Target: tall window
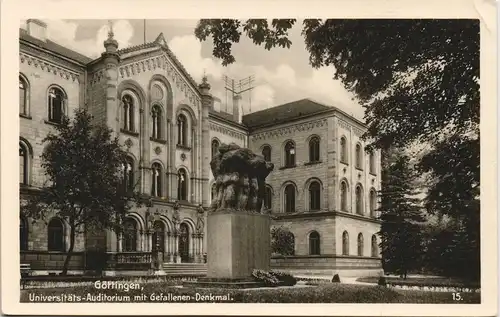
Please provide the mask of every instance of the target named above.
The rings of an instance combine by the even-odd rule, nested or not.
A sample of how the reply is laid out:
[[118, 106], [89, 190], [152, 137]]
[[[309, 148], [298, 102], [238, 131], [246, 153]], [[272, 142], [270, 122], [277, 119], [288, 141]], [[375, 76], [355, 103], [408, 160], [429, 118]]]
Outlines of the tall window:
[[28, 179], [29, 181], [28, 174], [29, 168], [28, 152], [26, 146], [22, 143], [20, 141], [19, 146], [19, 161], [20, 175], [19, 182], [24, 185], [28, 185]]
[[270, 209], [272, 208], [272, 198], [273, 194], [272, 193], [272, 189], [268, 186], [267, 185], [265, 189], [264, 204], [264, 208], [269, 210]]
[[376, 235], [372, 235], [371, 242], [371, 256], [374, 257], [378, 257], [379, 255], [377, 239]]
[[185, 115], [181, 114], [178, 117], [177, 121], [178, 131], [178, 143], [179, 145], [188, 146], [187, 135], [188, 128], [187, 123], [187, 119]]
[[27, 115], [27, 84], [25, 80], [20, 76], [19, 77], [19, 112], [20, 114]]
[[123, 187], [126, 191], [131, 192], [133, 191], [134, 187], [134, 163], [132, 159], [133, 158], [127, 157], [123, 163], [122, 162], [123, 182]]
[[285, 167], [291, 167], [295, 166], [295, 146], [293, 142], [292, 141], [288, 141], [285, 146]]
[[376, 211], [377, 195], [375, 190], [373, 188], [370, 192], [370, 214], [372, 217], [376, 217]]
[[347, 231], [344, 231], [342, 235], [342, 255], [349, 255], [349, 236]]
[[219, 141], [215, 139], [213, 139], [211, 145], [212, 158], [215, 158], [213, 157], [217, 156], [219, 147], [220, 145]]
[[271, 160], [271, 147], [267, 145], [265, 145], [262, 149], [262, 154], [263, 156], [265, 161], [270, 162]]
[[162, 195], [162, 168], [160, 164], [158, 163], [153, 163], [152, 166], [152, 188], [151, 195], [155, 197], [161, 197]]
[[50, 122], [55, 123], [61, 123], [64, 112], [64, 105], [65, 95], [63, 91], [58, 88], [54, 87], [49, 90], [48, 99], [48, 118]]
[[151, 112], [152, 118], [152, 138], [155, 139], [161, 139], [161, 123], [162, 113], [161, 109], [158, 105], [154, 105], [152, 108]]
[[371, 174], [376, 175], [376, 168], [375, 153], [372, 149], [369, 154], [369, 170]]
[[357, 243], [358, 251], [357, 249], [358, 256], [363, 256], [364, 254], [364, 239], [362, 233], [359, 233], [358, 235], [358, 239]]
[[294, 185], [290, 184], [285, 187], [284, 193], [285, 203], [285, 212], [287, 213], [291, 213], [295, 212], [295, 189]]
[[127, 94], [122, 97], [122, 115], [123, 123], [122, 121], [123, 127], [122, 125], [123, 130], [128, 131], [134, 131], [134, 102], [133, 98], [129, 95]]
[[362, 169], [362, 153], [361, 146], [360, 144], [356, 144], [355, 150], [356, 162], [356, 168], [361, 169]]
[[128, 252], [132, 252], [137, 251], [137, 234], [138, 232], [137, 227], [137, 223], [134, 219], [130, 218], [127, 218], [124, 223], [123, 236], [123, 251]]
[[216, 183], [212, 184], [211, 191], [211, 200], [213, 201], [215, 199], [216, 193], [216, 184], [214, 184]]
[[313, 137], [309, 142], [309, 161], [312, 162], [316, 162], [320, 161], [320, 141], [318, 137]]
[[187, 197], [187, 174], [185, 170], [181, 168], [178, 172], [178, 200], [184, 201], [188, 200]]
[[61, 220], [57, 218], [54, 218], [49, 222], [48, 227], [48, 251], [64, 251], [64, 228], [63, 224]]
[[321, 201], [321, 187], [319, 183], [320, 182], [314, 181], [309, 186], [309, 207], [310, 211], [316, 211], [321, 209], [320, 203]]
[[341, 188], [340, 203], [341, 211], [345, 211], [344, 212], [348, 211], [347, 200], [348, 202], [348, 192], [347, 183], [344, 181], [342, 181], [340, 186]]
[[312, 255], [320, 255], [320, 236], [318, 232], [314, 231], [310, 233], [309, 238], [309, 254]]
[[28, 250], [28, 228], [26, 219], [24, 217], [20, 217], [20, 225], [19, 229], [20, 239], [20, 250], [25, 251], [23, 250]]
[[154, 221], [154, 230], [152, 238], [152, 251], [155, 252], [164, 252], [165, 250], [165, 226], [163, 222], [159, 221]]
[[360, 185], [356, 186], [355, 194], [356, 206], [356, 213], [359, 215], [363, 215], [363, 198], [362, 189]]
[[342, 137], [340, 140], [340, 158], [341, 162], [348, 164], [347, 151], [347, 141], [345, 137]]

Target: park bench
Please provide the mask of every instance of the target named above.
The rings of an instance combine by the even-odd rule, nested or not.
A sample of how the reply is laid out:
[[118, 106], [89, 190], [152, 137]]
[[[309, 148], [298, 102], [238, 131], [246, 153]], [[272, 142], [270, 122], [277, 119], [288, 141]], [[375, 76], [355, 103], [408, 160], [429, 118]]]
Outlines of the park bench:
[[26, 263], [21, 263], [20, 266], [21, 280], [20, 280], [22, 288], [24, 288], [26, 284], [27, 280], [27, 277], [31, 276], [32, 272], [30, 264]]

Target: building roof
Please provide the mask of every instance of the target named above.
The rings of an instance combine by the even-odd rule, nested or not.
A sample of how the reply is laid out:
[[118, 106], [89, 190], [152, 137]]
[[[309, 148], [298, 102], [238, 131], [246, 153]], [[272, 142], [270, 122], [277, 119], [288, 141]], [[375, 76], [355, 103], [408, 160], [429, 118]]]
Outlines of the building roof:
[[243, 124], [250, 128], [254, 128], [272, 124], [277, 124], [300, 118], [301, 117], [323, 112], [334, 109], [333, 107], [329, 107], [309, 99], [302, 99], [281, 105], [263, 110], [244, 115], [242, 119]]
[[92, 59], [88, 57], [74, 51], [58, 44], [48, 39], [45, 41], [40, 40], [34, 37], [29, 35], [26, 30], [21, 28], [19, 35], [20, 39], [30, 43], [31, 44], [50, 51], [82, 64], [86, 64], [92, 61]]

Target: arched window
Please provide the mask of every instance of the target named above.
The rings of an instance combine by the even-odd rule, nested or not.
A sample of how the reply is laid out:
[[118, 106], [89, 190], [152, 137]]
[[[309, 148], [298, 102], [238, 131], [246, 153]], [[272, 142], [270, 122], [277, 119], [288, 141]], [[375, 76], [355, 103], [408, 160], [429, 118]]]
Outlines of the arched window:
[[285, 167], [291, 167], [295, 166], [296, 162], [295, 161], [295, 146], [293, 142], [292, 141], [288, 141], [285, 146]]
[[271, 147], [267, 145], [265, 145], [262, 149], [262, 154], [263, 156], [265, 161], [270, 162], [271, 160]]
[[129, 157], [128, 156], [122, 164], [123, 180], [123, 184], [125, 191], [130, 192], [132, 192], [135, 186], [134, 181], [134, 163], [132, 158]]
[[122, 125], [123, 123], [122, 129], [126, 131], [130, 131], [133, 132], [134, 130], [134, 102], [133, 98], [129, 95], [127, 94], [122, 97], [122, 121], [123, 119]]
[[178, 133], [178, 145], [187, 146], [188, 146], [187, 135], [188, 128], [187, 123], [187, 119], [185, 115], [181, 114], [180, 114], [177, 119]]
[[20, 217], [20, 225], [19, 229], [20, 239], [20, 250], [24, 251], [27, 250], [28, 250], [28, 225], [26, 220], [24, 217]]
[[378, 257], [379, 255], [377, 239], [376, 235], [372, 235], [371, 242], [371, 256], [374, 257]]
[[314, 181], [309, 186], [309, 207], [310, 211], [316, 211], [321, 209], [321, 187], [319, 183], [320, 182]]
[[187, 174], [185, 170], [181, 168], [178, 172], [178, 200], [183, 201], [189, 200], [187, 198], [188, 195], [187, 192]]
[[48, 98], [48, 121], [58, 124], [62, 122], [62, 118], [64, 114], [64, 106], [65, 96], [64, 92], [60, 89], [56, 87], [52, 87], [49, 91]]
[[362, 189], [360, 185], [356, 186], [355, 194], [356, 208], [356, 213], [359, 215], [363, 215], [363, 196]]
[[342, 235], [342, 255], [349, 255], [349, 236], [347, 231], [344, 231]]
[[309, 142], [309, 161], [312, 162], [319, 162], [320, 160], [320, 142], [319, 138], [315, 136], [314, 138], [313, 136]]
[[130, 218], [128, 218], [124, 221], [123, 238], [123, 251], [128, 252], [132, 252], [137, 251], [137, 235], [138, 231], [137, 228], [137, 223], [134, 219]]
[[29, 184], [29, 154], [26, 145], [21, 142], [19, 144], [19, 162], [20, 174], [20, 178], [19, 180], [20, 184], [27, 185]]
[[355, 150], [356, 162], [356, 168], [361, 169], [362, 169], [362, 153], [361, 146], [360, 144], [356, 144]]
[[375, 153], [372, 149], [369, 153], [369, 170], [371, 174], [376, 175], [376, 166]]
[[312, 255], [320, 255], [320, 236], [318, 232], [314, 231], [310, 233], [309, 238], [309, 254]]
[[217, 156], [220, 144], [218, 140], [217, 139], [213, 139], [211, 145], [212, 158], [215, 158], [213, 157]]
[[348, 163], [347, 152], [347, 141], [345, 137], [341, 137], [340, 142], [340, 160], [341, 162], [346, 164]]
[[165, 226], [163, 222], [161, 221], [155, 221], [153, 225], [154, 229], [153, 235], [152, 238], [152, 251], [153, 253], [158, 252], [164, 252], [165, 250]]
[[28, 109], [27, 105], [28, 99], [28, 87], [27, 83], [22, 76], [19, 76], [19, 113], [25, 115], [27, 115]]
[[284, 192], [285, 206], [285, 212], [287, 213], [291, 213], [295, 212], [295, 195], [296, 193], [294, 185], [290, 184], [288, 184], [285, 188]]
[[152, 120], [152, 138], [154, 139], [158, 139], [158, 140], [162, 138], [162, 133], [161, 129], [162, 123], [161, 125], [162, 119], [162, 113], [161, 109], [158, 105], [154, 105], [152, 108], [151, 112]]
[[48, 227], [48, 251], [64, 251], [64, 244], [65, 246], [64, 239], [64, 227], [62, 221], [58, 218], [54, 218], [49, 222]]
[[363, 256], [364, 254], [364, 239], [362, 233], [359, 233], [358, 236], [357, 246], [358, 250], [357, 249], [358, 256]]
[[155, 197], [161, 197], [162, 195], [162, 168], [160, 164], [158, 163], [153, 163], [152, 166], [152, 186], [151, 195]]
[[348, 200], [348, 190], [347, 183], [344, 181], [342, 181], [340, 185], [341, 189], [340, 202], [341, 211], [347, 212], [348, 210], [347, 202]]
[[264, 203], [264, 208], [268, 210], [271, 209], [272, 209], [272, 200], [273, 196], [271, 187], [267, 186], [266, 186], [265, 190]]
[[376, 217], [376, 211], [377, 195], [375, 190], [373, 188], [370, 192], [370, 214], [372, 217]]

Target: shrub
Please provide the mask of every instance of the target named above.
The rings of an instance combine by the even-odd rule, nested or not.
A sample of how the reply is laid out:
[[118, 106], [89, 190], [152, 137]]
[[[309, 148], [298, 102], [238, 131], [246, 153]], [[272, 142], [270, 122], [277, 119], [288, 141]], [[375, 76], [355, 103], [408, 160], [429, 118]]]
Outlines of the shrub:
[[296, 278], [292, 275], [288, 273], [284, 272], [276, 271], [272, 271], [268, 272], [260, 270], [254, 270], [251, 275], [257, 280], [263, 282], [268, 286], [294, 286], [297, 282]]
[[289, 273], [280, 271], [271, 271], [270, 274], [274, 276], [280, 281], [283, 286], [292, 286], [296, 285], [297, 281], [297, 280], [294, 276]]
[[332, 283], [338, 283], [342, 282], [340, 280], [340, 278], [338, 274], [335, 274], [332, 279]]
[[380, 276], [378, 280], [378, 285], [386, 287], [384, 286], [387, 286], [387, 284], [385, 276]]

